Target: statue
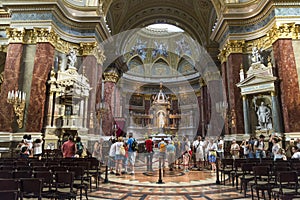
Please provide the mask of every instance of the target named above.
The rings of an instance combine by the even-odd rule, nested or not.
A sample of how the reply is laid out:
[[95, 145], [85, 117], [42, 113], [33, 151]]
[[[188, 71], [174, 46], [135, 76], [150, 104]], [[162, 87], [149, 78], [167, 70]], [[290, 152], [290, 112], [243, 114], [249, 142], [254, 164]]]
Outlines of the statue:
[[159, 117], [159, 128], [164, 128], [165, 124], [164, 116], [162, 112], [160, 112]]
[[76, 66], [74, 66], [77, 60], [76, 51], [75, 49], [71, 48], [68, 55], [67, 54], [68, 64], [68, 68], [73, 68]]
[[252, 63], [260, 63], [261, 61], [261, 57], [259, 49], [257, 47], [253, 47], [252, 50], [252, 55], [251, 59]]
[[257, 112], [259, 125], [261, 129], [266, 129], [268, 124], [270, 120], [270, 118], [271, 110], [263, 103], [265, 102], [261, 102], [261, 104], [258, 108]]

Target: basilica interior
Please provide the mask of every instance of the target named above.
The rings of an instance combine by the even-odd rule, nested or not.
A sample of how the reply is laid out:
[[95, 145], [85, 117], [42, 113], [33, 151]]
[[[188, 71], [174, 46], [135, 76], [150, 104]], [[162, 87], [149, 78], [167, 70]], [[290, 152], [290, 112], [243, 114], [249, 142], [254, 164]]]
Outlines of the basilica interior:
[[185, 137], [192, 141], [198, 136], [209, 137], [223, 136], [225, 141], [229, 142], [233, 139], [240, 141], [253, 136], [277, 134], [282, 138], [284, 143], [300, 136], [300, 53], [300, 3], [296, 0], [128, 0], [21, 0], [2, 0], [0, 4], [0, 150], [1, 156], [11, 156], [24, 134], [30, 134], [34, 138], [44, 137], [46, 149], [59, 149], [64, 138], [69, 135], [80, 136], [84, 144], [92, 152], [94, 143], [102, 139], [106, 141], [113, 137], [127, 137], [130, 132], [141, 144], [148, 136]]

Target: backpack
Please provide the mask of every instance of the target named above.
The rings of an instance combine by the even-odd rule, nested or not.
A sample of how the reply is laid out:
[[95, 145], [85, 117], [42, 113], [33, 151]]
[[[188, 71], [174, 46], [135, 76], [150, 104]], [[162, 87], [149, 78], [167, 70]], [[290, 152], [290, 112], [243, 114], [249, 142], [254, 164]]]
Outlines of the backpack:
[[131, 149], [134, 151], [138, 151], [138, 144], [136, 140], [134, 138], [133, 141], [131, 145]]

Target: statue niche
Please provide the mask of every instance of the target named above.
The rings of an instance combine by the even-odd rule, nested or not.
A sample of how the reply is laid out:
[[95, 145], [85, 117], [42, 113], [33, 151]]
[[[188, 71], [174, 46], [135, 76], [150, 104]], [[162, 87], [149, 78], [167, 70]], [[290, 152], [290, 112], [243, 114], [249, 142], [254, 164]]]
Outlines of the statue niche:
[[268, 105], [268, 99], [266, 98], [260, 98], [254, 97], [253, 100], [254, 107], [257, 118], [257, 123], [256, 130], [270, 130], [273, 128], [272, 125], [272, 115], [270, 107]]

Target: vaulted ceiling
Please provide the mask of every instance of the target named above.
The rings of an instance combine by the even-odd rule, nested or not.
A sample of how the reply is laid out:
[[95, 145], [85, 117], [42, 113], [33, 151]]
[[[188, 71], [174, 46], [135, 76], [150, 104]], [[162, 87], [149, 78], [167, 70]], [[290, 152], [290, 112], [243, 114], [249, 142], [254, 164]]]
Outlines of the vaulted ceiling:
[[[211, 54], [216, 54], [218, 49], [218, 45], [210, 40], [211, 32], [217, 17], [217, 13], [215, 9], [215, 4], [210, 0], [125, 0], [106, 0], [103, 4], [103, 8], [109, 28], [111, 29], [113, 35], [128, 30], [136, 28], [141, 28], [154, 23], [165, 23], [172, 24], [181, 28], [187, 32], [193, 38], [206, 48]], [[216, 2], [220, 0], [212, 0]]]

